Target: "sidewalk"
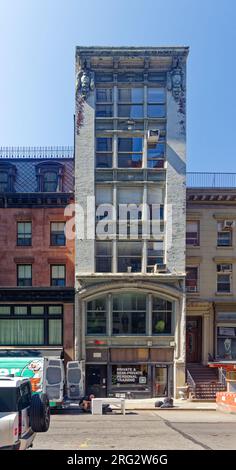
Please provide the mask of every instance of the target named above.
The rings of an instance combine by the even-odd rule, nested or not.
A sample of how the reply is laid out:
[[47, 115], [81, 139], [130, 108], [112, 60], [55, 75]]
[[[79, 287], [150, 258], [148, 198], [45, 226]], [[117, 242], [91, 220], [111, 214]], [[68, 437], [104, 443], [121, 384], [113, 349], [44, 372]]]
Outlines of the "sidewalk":
[[155, 401], [164, 401], [164, 398], [151, 398], [149, 399], [126, 399], [125, 406], [127, 410], [133, 410], [137, 409], [144, 410], [150, 410], [167, 411], [175, 409], [176, 410], [216, 410], [216, 403], [214, 402], [197, 401], [193, 402], [191, 401], [178, 399], [174, 399], [174, 408], [167, 408], [163, 409], [159, 408], [155, 408]]

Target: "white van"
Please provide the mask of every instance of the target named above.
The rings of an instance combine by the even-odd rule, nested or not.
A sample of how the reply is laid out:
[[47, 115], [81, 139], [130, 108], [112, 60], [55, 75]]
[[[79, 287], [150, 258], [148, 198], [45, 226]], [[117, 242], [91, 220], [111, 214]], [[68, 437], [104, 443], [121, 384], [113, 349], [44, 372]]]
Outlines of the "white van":
[[49, 399], [50, 407], [59, 407], [63, 404], [65, 379], [63, 360], [56, 358], [48, 358], [35, 356], [29, 357], [16, 357], [7, 355], [4, 357], [0, 357], [0, 377], [6, 377], [10, 375], [17, 377], [25, 377], [30, 379], [33, 393], [46, 394]]

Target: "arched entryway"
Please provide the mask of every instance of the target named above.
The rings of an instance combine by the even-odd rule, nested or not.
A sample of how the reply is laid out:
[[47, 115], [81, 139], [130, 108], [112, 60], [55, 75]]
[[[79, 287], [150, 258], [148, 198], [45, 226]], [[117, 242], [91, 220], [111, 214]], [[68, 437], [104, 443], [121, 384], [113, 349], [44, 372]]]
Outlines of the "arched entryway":
[[173, 395], [173, 378], [174, 352], [177, 320], [178, 298], [171, 293], [165, 293], [143, 288], [127, 288], [115, 288], [82, 296], [85, 346], [86, 374], [86, 393], [93, 393], [97, 396], [122, 396], [145, 397]]

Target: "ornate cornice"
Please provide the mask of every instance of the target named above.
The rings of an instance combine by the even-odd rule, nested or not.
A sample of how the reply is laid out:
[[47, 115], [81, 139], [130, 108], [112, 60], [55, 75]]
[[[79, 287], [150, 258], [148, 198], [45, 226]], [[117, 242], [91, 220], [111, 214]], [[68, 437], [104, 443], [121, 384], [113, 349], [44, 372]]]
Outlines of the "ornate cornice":
[[35, 287], [23, 288], [16, 287], [8, 288], [4, 288], [4, 287], [0, 289], [0, 302], [47, 302], [49, 301], [70, 303], [74, 302], [74, 294], [75, 292], [73, 288], [60, 287], [56, 288], [33, 288]]
[[174, 56], [178, 55], [182, 56], [187, 57], [189, 52], [189, 47], [185, 46], [161, 47], [90, 47], [76, 46], [76, 56], [82, 56], [80, 55], [91, 56], [142, 56], [140, 57], [163, 56], [165, 57], [170, 56]]
[[0, 193], [0, 208], [8, 208], [19, 207], [26, 208], [59, 207], [65, 207], [69, 204], [74, 200], [74, 193], [36, 193], [18, 193]]

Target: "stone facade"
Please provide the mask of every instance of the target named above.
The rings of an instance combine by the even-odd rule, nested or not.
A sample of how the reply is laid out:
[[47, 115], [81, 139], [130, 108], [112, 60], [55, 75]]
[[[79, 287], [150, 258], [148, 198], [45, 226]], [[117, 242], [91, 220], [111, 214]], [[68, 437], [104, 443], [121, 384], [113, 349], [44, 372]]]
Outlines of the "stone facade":
[[[235, 342], [236, 322], [236, 289], [235, 266], [236, 255], [235, 236], [235, 222], [236, 218], [235, 203], [236, 194], [234, 189], [212, 188], [195, 188], [187, 189], [187, 224], [195, 223], [198, 230], [198, 243], [187, 243], [186, 264], [188, 273], [191, 267], [197, 269], [198, 275], [195, 292], [193, 288], [194, 281], [188, 281], [187, 273], [187, 291], [188, 291], [188, 282], [192, 292], [187, 293], [187, 332], [189, 323], [197, 318], [201, 319], [199, 326], [199, 334], [201, 339], [198, 353], [193, 362], [201, 362], [206, 365], [210, 361], [224, 362], [236, 360], [236, 346]], [[188, 333], [187, 334], [187, 359], [189, 355]]]
[[[75, 306], [76, 358], [86, 361], [86, 390], [102, 394], [131, 393], [137, 396], [159, 396], [164, 393], [178, 395], [179, 389], [185, 385], [185, 296], [184, 289], [185, 267], [185, 171], [185, 110], [186, 90], [185, 83], [187, 48], [100, 48], [78, 47], [76, 51], [76, 78], [75, 187], [75, 199], [78, 205], [76, 227], [76, 302]], [[161, 254], [147, 238], [139, 239], [135, 246], [127, 238], [124, 245], [113, 235], [107, 245], [99, 245], [95, 235], [95, 216], [91, 210], [102, 194], [106, 204], [109, 200], [116, 208], [125, 193], [132, 201], [132, 193], [144, 204], [164, 204], [164, 214], [160, 221], [164, 227], [156, 241], [163, 246]], [[172, 306], [171, 325], [159, 319], [164, 325], [164, 333], [154, 333], [155, 306], [155, 302]], [[129, 163], [125, 162], [121, 147], [136, 138], [143, 142], [139, 155], [128, 156]], [[150, 129], [157, 129], [161, 136], [160, 147], [156, 146], [158, 163], [151, 161]], [[127, 316], [124, 302], [131, 302], [146, 302], [143, 313], [129, 311], [126, 326], [123, 319]], [[128, 322], [143, 315], [146, 319], [145, 327]], [[123, 302], [123, 315], [115, 310], [115, 303]], [[105, 157], [99, 153], [99, 144], [105, 145]], [[100, 327], [95, 326], [100, 310], [105, 312], [100, 314]], [[125, 99], [131, 101], [130, 105], [121, 107]], [[99, 249], [108, 250], [109, 254], [100, 255]], [[129, 369], [132, 378], [123, 378]], [[161, 144], [164, 149], [161, 162], [160, 154]], [[105, 167], [99, 166], [98, 161], [105, 161]], [[137, 107], [138, 94], [143, 95]], [[166, 319], [170, 313], [162, 312]], [[126, 333], [130, 327], [132, 334]], [[155, 253], [151, 259], [150, 252]]]

